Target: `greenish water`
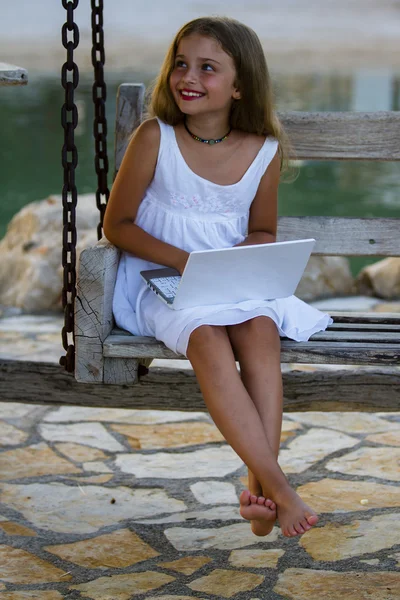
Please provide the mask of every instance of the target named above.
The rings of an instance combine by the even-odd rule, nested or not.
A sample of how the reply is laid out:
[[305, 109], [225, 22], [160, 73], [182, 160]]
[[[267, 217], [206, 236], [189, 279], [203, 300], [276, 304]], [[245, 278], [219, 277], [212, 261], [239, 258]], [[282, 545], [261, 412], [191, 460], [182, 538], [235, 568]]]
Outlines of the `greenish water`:
[[[64, 133], [60, 123], [60, 114], [65, 95], [57, 76], [44, 78], [40, 73], [30, 73], [30, 81], [27, 87], [0, 87], [0, 238], [4, 236], [7, 225], [15, 213], [28, 203], [61, 191], [63, 176], [61, 164], [61, 150]], [[371, 216], [400, 217], [399, 163], [308, 161], [301, 165], [299, 176], [294, 183], [280, 185], [279, 208], [281, 215]], [[355, 110], [400, 110], [400, 74], [366, 74], [342, 75], [335, 73], [328, 75], [283, 75], [272, 73], [278, 110], [336, 111]], [[75, 175], [79, 193], [94, 192], [97, 183], [94, 168], [94, 149], [92, 133], [93, 111], [91, 92], [92, 81], [82, 76], [75, 97], [79, 112], [79, 126], [75, 133], [79, 164]], [[120, 73], [107, 79], [108, 148], [110, 157], [109, 186], [113, 169], [113, 152], [116, 91], [119, 83], [143, 81], [147, 85], [152, 77], [148, 74]], [[352, 259], [353, 271], [368, 262], [364, 259]]]

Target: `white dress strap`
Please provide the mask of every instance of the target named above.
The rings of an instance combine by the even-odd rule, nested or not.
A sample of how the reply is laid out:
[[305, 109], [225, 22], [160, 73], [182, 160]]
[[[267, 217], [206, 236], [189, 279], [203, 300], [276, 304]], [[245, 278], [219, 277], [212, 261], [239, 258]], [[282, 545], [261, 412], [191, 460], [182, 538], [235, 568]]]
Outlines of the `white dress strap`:
[[278, 140], [276, 138], [269, 136], [266, 141], [262, 149], [261, 156], [262, 172], [265, 173], [270, 163], [276, 154], [279, 144]]

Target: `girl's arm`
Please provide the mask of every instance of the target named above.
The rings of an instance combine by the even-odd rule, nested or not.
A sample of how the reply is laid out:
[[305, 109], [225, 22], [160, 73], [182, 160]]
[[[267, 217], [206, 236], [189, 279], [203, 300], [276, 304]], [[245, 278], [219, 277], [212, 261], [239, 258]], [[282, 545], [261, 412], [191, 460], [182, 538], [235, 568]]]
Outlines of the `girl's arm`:
[[277, 210], [278, 190], [280, 175], [280, 158], [277, 152], [268, 167], [260, 182], [256, 195], [251, 205], [248, 226], [248, 234], [245, 240], [235, 246], [251, 245], [274, 242], [276, 241], [277, 221]]
[[188, 253], [172, 245], [166, 243], [149, 234], [134, 223], [139, 206], [154, 175], [160, 142], [160, 128], [155, 118], [143, 123], [138, 129], [128, 146], [111, 192], [104, 219], [104, 233], [108, 240], [117, 247], [138, 257], [158, 264], [176, 268], [181, 274], [189, 255]]

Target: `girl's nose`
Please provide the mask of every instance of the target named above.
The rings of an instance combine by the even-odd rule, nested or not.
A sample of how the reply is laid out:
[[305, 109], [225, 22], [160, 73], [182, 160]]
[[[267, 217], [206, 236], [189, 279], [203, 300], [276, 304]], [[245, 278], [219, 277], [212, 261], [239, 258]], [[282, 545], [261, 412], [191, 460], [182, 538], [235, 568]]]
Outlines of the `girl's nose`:
[[195, 83], [196, 81], [197, 80], [195, 71], [192, 69], [188, 69], [184, 75], [183, 77], [183, 81], [186, 83], [191, 84]]

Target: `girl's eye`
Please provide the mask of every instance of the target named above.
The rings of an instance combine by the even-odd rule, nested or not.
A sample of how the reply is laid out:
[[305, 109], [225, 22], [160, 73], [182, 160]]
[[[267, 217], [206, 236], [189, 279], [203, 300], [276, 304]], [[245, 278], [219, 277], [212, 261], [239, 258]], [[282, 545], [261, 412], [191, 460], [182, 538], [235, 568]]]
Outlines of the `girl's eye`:
[[210, 64], [206, 63], [202, 65], [202, 68], [205, 70], [209, 70], [209, 69], [213, 71], [214, 70], [212, 66]]
[[178, 60], [175, 65], [176, 67], [180, 67], [185, 66], [185, 65], [184, 61]]

